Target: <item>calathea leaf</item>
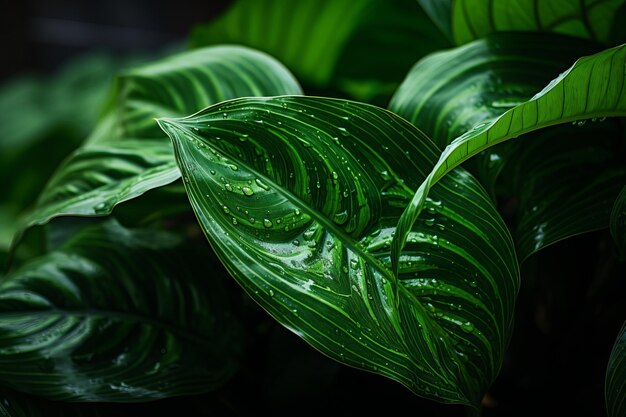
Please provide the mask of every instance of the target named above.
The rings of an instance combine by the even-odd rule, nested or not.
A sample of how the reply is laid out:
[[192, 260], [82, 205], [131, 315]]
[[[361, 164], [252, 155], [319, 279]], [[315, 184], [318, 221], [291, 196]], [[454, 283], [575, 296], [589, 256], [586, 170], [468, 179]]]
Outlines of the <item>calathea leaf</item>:
[[110, 221], [82, 231], [55, 251], [30, 261], [3, 279], [0, 284], [0, 380], [5, 386], [51, 399], [70, 401], [140, 401], [207, 391], [221, 384], [231, 376], [237, 365], [239, 335], [237, 323], [228, 317], [228, 307], [218, 280], [205, 274], [214, 267], [197, 256], [198, 250], [184, 245], [177, 236], [164, 231], [126, 229], [114, 222]]
[[610, 230], [614, 240], [618, 248], [620, 259], [625, 260], [626, 258], [626, 186], [624, 186], [615, 201], [610, 216]]
[[458, 44], [463, 44], [497, 31], [530, 31], [545, 32], [550, 31], [605, 42], [609, 41], [612, 26], [620, 23], [615, 18], [616, 11], [624, 4], [624, 0], [562, 0], [558, 2], [544, 1], [515, 0], [418, 0], [440, 28], [446, 28]]
[[625, 154], [619, 152], [622, 134], [620, 125], [615, 118], [600, 123], [599, 119], [580, 125], [562, 125], [545, 129], [523, 141], [514, 142], [515, 151], [505, 165], [501, 176], [511, 181], [512, 193], [517, 199], [517, 220], [514, 233], [518, 257], [522, 260], [551, 244], [575, 235], [608, 227], [613, 204], [626, 180]]
[[477, 124], [497, 117], [513, 107], [529, 100], [564, 69], [572, 65], [581, 54], [594, 52], [598, 48], [592, 43], [569, 37], [552, 34], [524, 33], [496, 33], [463, 46], [429, 55], [415, 64], [391, 100], [389, 109], [417, 126], [442, 148]]
[[620, 331], [618, 335], [609, 359], [607, 370], [605, 390], [606, 397], [607, 413], [609, 417], [621, 417], [626, 415], [626, 398], [624, 394], [626, 391], [626, 323]]
[[54, 217], [71, 215], [86, 216], [108, 215], [117, 204], [136, 197], [151, 189], [171, 183], [180, 177], [170, 144], [156, 124], [154, 117], [187, 114], [217, 102], [242, 96], [297, 94], [302, 93], [296, 80], [280, 63], [263, 53], [242, 47], [220, 46], [179, 54], [158, 62], [128, 71], [118, 79], [116, 105], [95, 129], [87, 144], [71, 155], [57, 171], [44, 190], [35, 207], [25, 221], [25, 227], [46, 223]]
[[429, 207], [410, 233], [409, 243], [400, 260], [400, 273], [396, 282], [390, 268], [389, 249], [397, 220], [416, 188], [435, 163], [438, 150], [420, 131], [394, 114], [380, 108], [344, 100], [304, 97], [244, 98], [216, 105], [184, 119], [160, 119], [161, 126], [172, 138], [191, 204], [208, 238], [223, 263], [248, 294], [281, 323], [334, 360], [394, 378], [419, 395], [445, 402], [477, 405], [499, 369], [508, 341], [518, 281], [517, 264], [508, 231], [484, 191], [465, 170], [456, 170], [436, 187], [428, 201]]
[[544, 89], [527, 101], [517, 105], [496, 118], [478, 124], [471, 130], [458, 137], [446, 147], [431, 172], [421, 184], [407, 208], [400, 218], [392, 247], [393, 254], [391, 258], [395, 270], [403, 246], [408, 234], [423, 208], [430, 188], [452, 169], [480, 152], [506, 140], [546, 127], [558, 124], [612, 116], [626, 116], [626, 94], [623, 94], [626, 57], [626, 44], [588, 57], [581, 58], [570, 68], [548, 84]]

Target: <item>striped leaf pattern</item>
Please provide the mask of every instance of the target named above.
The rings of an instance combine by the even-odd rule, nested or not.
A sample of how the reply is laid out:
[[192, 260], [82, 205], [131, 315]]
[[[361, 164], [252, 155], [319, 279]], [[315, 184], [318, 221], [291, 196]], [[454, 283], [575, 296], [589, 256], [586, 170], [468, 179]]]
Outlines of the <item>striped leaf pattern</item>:
[[82, 231], [58, 249], [31, 261], [4, 278], [0, 284], [0, 380], [5, 386], [51, 399], [69, 401], [106, 401], [117, 402], [142, 401], [207, 391], [221, 384], [236, 370], [239, 341], [238, 325], [227, 315], [228, 309], [218, 281], [205, 276], [212, 265], [198, 257], [198, 250], [181, 244], [181, 239], [170, 233], [153, 230], [130, 230], [110, 221]]
[[174, 117], [188, 115], [218, 102], [241, 97], [287, 95], [295, 95], [302, 94], [299, 84], [287, 69], [279, 62], [262, 52], [240, 46], [215, 46], [178, 54], [126, 72], [118, 78], [117, 118], [117, 136], [121, 138], [158, 138], [164, 136], [154, 119], [158, 117]]
[[281, 97], [262, 99], [239, 99], [213, 106], [185, 119], [160, 119], [161, 126], [172, 138], [187, 192], [200, 223], [220, 259], [246, 292], [277, 320], [325, 354], [338, 361], [393, 378], [421, 396], [445, 402], [477, 405], [498, 371], [509, 339], [514, 300], [519, 286], [517, 265], [509, 233], [485, 192], [465, 170], [457, 169], [434, 188], [426, 210], [410, 233], [409, 242], [401, 258], [399, 279], [395, 279], [390, 268], [390, 245], [398, 218], [415, 190], [433, 166], [439, 151], [420, 131], [396, 115], [380, 108], [343, 100], [306, 97]]
[[608, 417], [622, 417], [626, 416], [626, 323], [620, 331], [610, 356], [607, 370], [605, 390], [607, 410]]
[[579, 59], [573, 66], [553, 80], [541, 91], [526, 102], [517, 105], [493, 120], [477, 124], [474, 128], [455, 139], [444, 150], [431, 172], [421, 184], [407, 208], [400, 218], [392, 247], [392, 262], [396, 271], [401, 251], [412, 226], [417, 219], [425, 204], [427, 195], [432, 186], [454, 168], [478, 153], [506, 140], [543, 128], [562, 123], [574, 122], [578, 123], [588, 119], [616, 116], [626, 116], [626, 95], [624, 91], [626, 64], [626, 44], [591, 56]]
[[71, 155], [59, 168], [40, 196], [35, 209], [27, 221], [27, 226], [47, 223], [52, 218], [65, 215], [92, 216], [106, 215], [118, 204], [138, 196], [149, 190], [166, 185], [181, 177], [173, 156], [173, 151], [170, 144], [164, 141], [148, 140], [127, 140], [122, 142], [97, 144], [80, 148]]
[[544, 32], [549, 31], [605, 42], [609, 41], [612, 26], [620, 22], [614, 22], [615, 14], [619, 7], [624, 4], [624, 0], [562, 0], [556, 1], [540, 0], [452, 0], [450, 23], [454, 39], [458, 45], [466, 43], [496, 31], [531, 31]]
[[53, 176], [40, 197], [36, 206], [25, 221], [25, 227], [43, 224], [57, 216], [100, 216], [109, 214], [117, 204], [139, 196], [147, 191], [170, 183], [180, 178], [171, 146], [154, 120], [155, 117], [189, 114], [214, 103], [243, 96], [266, 96], [301, 93], [298, 83], [280, 63], [263, 53], [242, 47], [232, 46], [219, 46], [180, 54], [127, 72], [118, 79], [117, 107], [101, 120], [84, 146], [71, 155]]

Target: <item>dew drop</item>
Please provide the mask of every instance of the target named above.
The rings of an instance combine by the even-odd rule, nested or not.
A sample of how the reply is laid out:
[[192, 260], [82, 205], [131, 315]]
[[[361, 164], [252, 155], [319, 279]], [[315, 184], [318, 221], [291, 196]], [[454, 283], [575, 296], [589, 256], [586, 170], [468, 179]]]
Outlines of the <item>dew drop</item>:
[[341, 212], [335, 214], [333, 218], [334, 222], [338, 224], [345, 224], [348, 218], [348, 214], [345, 210]]
[[234, 164], [229, 164], [229, 168], [234, 171], [237, 171], [238, 170], [238, 166]]
[[223, 113], [223, 118], [227, 118], [228, 116], [228, 114], [227, 113]]
[[586, 122], [586, 120], [581, 120], [577, 122], [576, 125], [580, 127], [584, 125]]
[[230, 209], [225, 205], [222, 207], [225, 214], [229, 214], [230, 213]]
[[266, 218], [264, 220], [263, 218], [263, 223], [264, 227], [269, 228], [271, 228], [273, 225], [272, 221], [270, 219]]
[[249, 135], [247, 134], [242, 134], [239, 138], [240, 141], [242, 142], [246, 142], [248, 139]]
[[254, 180], [256, 181], [255, 182], [258, 186], [267, 191], [268, 190], [271, 188], [266, 184], [264, 183], [259, 179], [258, 178]]
[[246, 196], [250, 196], [254, 195], [254, 191], [249, 187], [248, 186], [244, 186], [242, 189], [242, 191]]
[[299, 240], [295, 239], [297, 240], [293, 240], [292, 243], [295, 246], [300, 246], [300, 244]]
[[462, 330], [466, 333], [470, 333], [474, 331], [474, 326], [472, 323], [468, 321], [469, 322], [462, 323], [460, 326]]
[[230, 183], [226, 183], [225, 185], [225, 189], [228, 191], [233, 191], [233, 188], [231, 184]]
[[433, 226], [435, 223], [435, 218], [430, 218], [426, 219], [424, 223], [425, 223], [426, 226]]
[[335, 171], [333, 171], [332, 174], [332, 178], [335, 180], [339, 179], [338, 178], [338, 173]]
[[338, 129], [340, 133], [344, 136], [350, 136], [350, 134], [347, 129], [343, 128], [344, 127], [339, 127]]
[[212, 169], [211, 168], [210, 173], [211, 175], [215, 175], [216, 173], [216, 171]]
[[299, 209], [295, 209], [294, 212], [294, 213], [296, 216], [300, 216], [301, 214], [300, 210]]
[[357, 269], [358, 267], [358, 263], [357, 259], [354, 258], [350, 260], [350, 267], [353, 269]]
[[275, 295], [273, 290], [271, 288], [269, 291], [269, 296], [272, 297]]
[[303, 234], [303, 236], [305, 240], [309, 240], [313, 239], [313, 238], [315, 234], [315, 230], [311, 229], [307, 229]]

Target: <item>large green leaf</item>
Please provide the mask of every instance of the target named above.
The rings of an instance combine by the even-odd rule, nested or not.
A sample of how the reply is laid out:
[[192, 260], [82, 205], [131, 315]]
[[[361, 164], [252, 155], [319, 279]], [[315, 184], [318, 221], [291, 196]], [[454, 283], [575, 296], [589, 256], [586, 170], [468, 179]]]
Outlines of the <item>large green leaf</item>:
[[26, 220], [25, 227], [45, 223], [54, 217], [71, 215], [86, 216], [108, 215], [117, 204], [136, 197], [151, 189], [171, 183], [180, 177], [171, 146], [164, 136], [153, 117], [188, 114], [214, 103], [242, 96], [266, 96], [302, 93], [296, 80], [280, 63], [263, 53], [242, 47], [232, 46], [219, 46], [180, 54], [127, 72], [118, 79], [116, 106], [100, 122], [85, 145], [69, 157], [53, 176]]
[[231, 376], [236, 366], [238, 350], [238, 327], [228, 315], [228, 308], [216, 274], [211, 280], [206, 273], [215, 267], [198, 257], [198, 251], [171, 233], [153, 230], [129, 230], [112, 221], [83, 230], [55, 251], [30, 261], [3, 279], [0, 284], [0, 380], [4, 385], [26, 392], [57, 400], [84, 401], [140, 401], [207, 391], [222, 383]]
[[497, 31], [549, 31], [606, 42], [611, 38], [611, 29], [614, 23], [620, 24], [618, 20], [614, 19], [617, 10], [624, 4], [624, 0], [561, 0], [557, 1], [539, 0], [418, 0], [438, 25], [452, 35], [457, 44], [463, 44]]
[[610, 356], [607, 369], [605, 391], [608, 417], [622, 417], [626, 416], [626, 323], [620, 331]]
[[221, 17], [212, 22], [195, 28], [190, 37], [192, 47], [223, 43], [234, 43], [243, 44], [266, 51], [277, 58], [289, 68], [306, 84], [317, 87], [326, 87], [333, 84], [361, 98], [368, 98], [377, 94], [400, 81], [412, 64], [422, 56], [448, 44], [413, 0], [363, 0], [356, 2], [348, 0], [238, 0]]
[[626, 186], [624, 186], [615, 201], [610, 217], [610, 227], [611, 233], [619, 251], [620, 259], [626, 260]]
[[402, 248], [411, 229], [425, 205], [427, 196], [431, 187], [455, 167], [482, 151], [506, 140], [546, 127], [562, 123], [572, 122], [583, 123], [585, 119], [599, 118], [613, 116], [626, 116], [626, 94], [623, 94], [626, 70], [626, 44], [588, 57], [581, 58], [570, 68], [548, 84], [544, 89], [527, 101], [517, 105], [493, 120], [488, 120], [478, 124], [471, 130], [458, 137], [446, 147], [431, 172], [419, 187], [411, 202], [399, 220], [398, 227], [392, 246], [392, 261], [395, 270]]
[[235, 98], [253, 96], [296, 95], [302, 93], [299, 84], [291, 74], [281, 63], [262, 52], [240, 46], [215, 46], [181, 53], [123, 73], [118, 79], [116, 108], [117, 118], [115, 137], [124, 138], [156, 138], [164, 136], [153, 118], [184, 116], [216, 103]]
[[397, 220], [416, 189], [436, 161], [437, 147], [412, 125], [392, 113], [373, 106], [343, 100], [302, 97], [281, 97], [260, 99], [239, 99], [213, 106], [185, 119], [163, 119], [159, 122], [172, 138], [191, 204], [211, 244], [226, 267], [251, 297], [286, 327], [335, 360], [393, 378], [417, 394], [445, 402], [476, 405], [498, 372], [509, 337], [514, 301], [518, 287], [517, 264], [508, 231], [484, 191], [465, 170], [456, 170], [434, 189], [427, 209], [412, 232], [402, 257], [398, 282], [390, 271], [389, 249]]

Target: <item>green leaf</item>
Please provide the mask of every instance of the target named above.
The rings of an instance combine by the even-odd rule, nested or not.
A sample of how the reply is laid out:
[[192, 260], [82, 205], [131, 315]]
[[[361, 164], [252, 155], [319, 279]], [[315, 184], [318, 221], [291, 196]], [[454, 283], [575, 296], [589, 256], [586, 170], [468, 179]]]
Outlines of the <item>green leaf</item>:
[[626, 44], [588, 57], [581, 58], [570, 68], [548, 84], [544, 89], [527, 101], [517, 105], [493, 120], [488, 120], [478, 124], [471, 130], [458, 137], [446, 147], [431, 172], [419, 187], [412, 200], [400, 219], [392, 247], [392, 260], [395, 272], [401, 251], [408, 234], [423, 208], [430, 188], [452, 169], [480, 152], [506, 140], [546, 127], [562, 123], [575, 122], [580, 120], [613, 116], [626, 116], [626, 94], [623, 94], [626, 62]]
[[501, 176], [514, 179], [513, 194], [517, 199], [518, 209], [516, 229], [514, 235], [519, 259], [524, 260], [537, 251], [568, 237], [608, 227], [612, 206], [626, 179], [626, 168], [623, 155], [617, 153], [620, 143], [614, 123], [590, 121], [583, 126], [558, 126], [541, 131], [539, 135], [518, 143], [512, 156], [505, 166]]
[[215, 46], [181, 53], [123, 73], [118, 79], [116, 109], [117, 113], [116, 136], [120, 138], [158, 138], [164, 135], [153, 118], [184, 116], [216, 103], [235, 98], [253, 96], [295, 95], [302, 94], [299, 84], [291, 74], [281, 63], [264, 53], [240, 46]]
[[101, 216], [110, 214], [115, 206], [155, 188], [171, 183], [180, 177], [170, 143], [165, 139], [149, 139], [164, 136], [153, 117], [172, 116], [190, 113], [217, 102], [242, 96], [300, 94], [301, 90], [293, 77], [280, 63], [260, 52], [238, 46], [220, 46], [184, 53], [129, 71], [119, 78], [117, 107], [101, 120], [86, 145], [74, 152], [56, 172], [42, 193], [35, 207], [25, 220], [25, 227], [44, 224], [57, 216]]
[[189, 38], [192, 47], [223, 43], [234, 43], [247, 45], [265, 51], [280, 60], [306, 84], [319, 88], [334, 85], [362, 98], [372, 98], [384, 90], [395, 86], [414, 62], [422, 56], [448, 44], [439, 34], [437, 29], [413, 0], [363, 0], [356, 2], [349, 0], [240, 0], [235, 2], [222, 16], [210, 23], [196, 27]]
[[204, 272], [215, 267], [197, 257], [199, 252], [190, 245], [183, 245], [177, 236], [163, 231], [126, 229], [113, 221], [84, 230], [54, 251], [30, 261], [0, 282], [0, 382], [9, 387], [55, 400], [74, 401], [142, 401], [207, 391], [221, 384], [231, 376], [237, 364], [239, 328], [228, 315], [228, 307], [217, 277], [210, 279]]
[[621, 190], [614, 203], [610, 216], [610, 230], [614, 240], [618, 248], [619, 255], [621, 260], [626, 260], [626, 185]]
[[515, 106], [527, 101], [566, 68], [572, 65], [582, 53], [592, 53], [597, 49], [595, 45], [578, 39], [552, 34], [518, 33], [498, 33], [457, 48], [432, 54], [418, 62], [411, 70], [394, 95], [389, 105], [390, 110], [411, 122], [430, 137], [442, 149], [455, 138], [469, 130], [478, 123], [493, 119]]
[[518, 270], [510, 236], [496, 210], [477, 182], [463, 169], [456, 170], [433, 190], [428, 208], [414, 228], [400, 262], [400, 275], [397, 283], [390, 269], [389, 249], [397, 220], [418, 185], [434, 164], [439, 150], [419, 130], [394, 114], [380, 108], [343, 100], [306, 97], [280, 97], [260, 99], [240, 99], [216, 105], [187, 118], [159, 120], [162, 127], [172, 138], [191, 204], [208, 238], [223, 263], [249, 295], [282, 324], [332, 359], [393, 378], [419, 395], [444, 402], [477, 405], [498, 371], [509, 339], [514, 300], [518, 289]]
[[26, 221], [26, 227], [44, 224], [55, 217], [71, 215], [78, 216], [102, 216], [110, 213], [116, 205], [141, 195], [147, 191], [170, 183], [181, 177], [175, 162], [171, 145], [165, 141], [145, 140], [127, 140], [120, 142], [96, 144], [81, 148], [72, 154], [65, 163], [61, 165], [41, 195], [34, 210], [30, 213]]
[[605, 391], [605, 395], [607, 408], [607, 413], [609, 417], [622, 417], [626, 415], [626, 397], [624, 394], [626, 391], [626, 323], [620, 331], [610, 356], [607, 368]]
[[448, 39], [453, 40], [451, 24], [452, 8], [452, 0], [417, 0], [423, 9], [434, 23]]
[[624, 0], [561, 0], [557, 2], [551, 1], [511, 0], [453, 0], [450, 23], [456, 44], [462, 44], [484, 36], [495, 31], [550, 31], [607, 43], [610, 38], [612, 25], [621, 23], [613, 19], [620, 6], [624, 4]]

